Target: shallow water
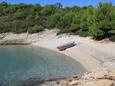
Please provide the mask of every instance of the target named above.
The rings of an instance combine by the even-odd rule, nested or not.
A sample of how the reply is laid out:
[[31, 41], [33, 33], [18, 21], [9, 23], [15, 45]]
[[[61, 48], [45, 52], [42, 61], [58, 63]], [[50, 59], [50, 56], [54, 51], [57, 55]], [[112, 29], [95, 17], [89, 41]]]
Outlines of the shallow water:
[[72, 76], [77, 74], [81, 74], [85, 72], [86, 71], [79, 63], [72, 59], [66, 56], [59, 53], [42, 48], [33, 46], [21, 46], [19, 45], [15, 46], [7, 45], [5, 46], [0, 46], [0, 86], [20, 86], [26, 82], [26, 83], [30, 81], [27, 80], [31, 80], [35, 81], [45, 79], [61, 78], [66, 77]]

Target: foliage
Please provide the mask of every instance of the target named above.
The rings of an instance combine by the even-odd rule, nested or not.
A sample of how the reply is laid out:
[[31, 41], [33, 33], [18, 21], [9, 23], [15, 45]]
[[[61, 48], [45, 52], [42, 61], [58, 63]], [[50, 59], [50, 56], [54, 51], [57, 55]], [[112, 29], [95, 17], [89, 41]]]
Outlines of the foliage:
[[112, 3], [99, 3], [96, 7], [90, 6], [79, 7], [79, 6], [68, 7], [62, 8], [63, 6], [62, 7], [61, 3], [58, 3], [51, 5], [42, 6], [38, 4], [33, 4], [35, 5], [29, 4], [24, 4], [22, 3], [14, 5], [6, 3], [7, 2], [1, 2], [0, 5], [0, 33], [10, 32], [19, 33], [27, 32], [32, 33], [36, 33], [42, 31], [46, 28], [51, 29], [55, 28], [59, 28], [60, 30], [59, 34], [64, 33], [68, 33], [83, 36], [91, 36], [95, 39], [99, 39], [108, 38], [113, 41], [115, 40], [115, 32], [114, 34], [115, 28], [115, 6], [112, 5]]
[[34, 26], [33, 26], [28, 29], [28, 33], [36, 33], [42, 31], [43, 31], [44, 27], [40, 25], [38, 25], [40, 26], [36, 25]]
[[109, 38], [110, 40], [115, 42], [115, 35], [111, 36]]

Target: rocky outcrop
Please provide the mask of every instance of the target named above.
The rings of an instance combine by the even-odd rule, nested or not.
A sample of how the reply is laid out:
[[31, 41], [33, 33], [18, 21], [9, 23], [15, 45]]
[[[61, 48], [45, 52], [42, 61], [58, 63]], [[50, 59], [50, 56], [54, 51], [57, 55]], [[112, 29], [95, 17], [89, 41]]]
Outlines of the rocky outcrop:
[[0, 34], [0, 40], [4, 39], [7, 35], [7, 33], [4, 33]]
[[0, 45], [27, 45], [31, 43], [24, 41], [26, 40], [20, 39], [16, 39], [12, 40], [2, 40], [0, 41]]
[[3, 33], [1, 34], [0, 35], [0, 45], [26, 45], [31, 43], [29, 42], [27, 42], [26, 38], [27, 34], [19, 34], [7, 33]]
[[96, 71], [94, 73], [94, 71], [90, 73], [85, 73], [82, 77], [78, 78], [68, 79], [64, 80], [60, 80], [54, 81], [45, 82], [37, 86], [115, 86], [115, 71], [101, 70]]

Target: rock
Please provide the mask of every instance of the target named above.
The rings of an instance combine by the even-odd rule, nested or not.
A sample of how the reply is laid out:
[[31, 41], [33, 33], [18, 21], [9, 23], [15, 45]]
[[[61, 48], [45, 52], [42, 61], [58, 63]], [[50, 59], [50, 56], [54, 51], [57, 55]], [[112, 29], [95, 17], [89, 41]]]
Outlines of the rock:
[[82, 81], [78, 80], [74, 80], [69, 83], [72, 85], [77, 85]]
[[64, 80], [60, 82], [59, 86], [72, 86], [69, 81]]
[[62, 83], [58, 86], [74, 86], [68, 83]]
[[60, 86], [54, 81], [50, 82], [46, 82], [40, 85], [41, 86]]
[[97, 70], [90, 73], [87, 73], [83, 76], [81, 77], [86, 80], [101, 79], [105, 79], [105, 77], [109, 75], [109, 71], [105, 69], [99, 69], [101, 70]]
[[114, 80], [115, 82], [115, 76], [110, 76], [109, 78], [110, 80]]
[[114, 72], [109, 70], [101, 69], [100, 70], [96, 71], [98, 70], [89, 73], [85, 73], [81, 78], [72, 78], [59, 80], [45, 83], [39, 86], [115, 86], [115, 70]]
[[77, 86], [115, 86], [115, 82], [110, 80], [104, 79], [100, 80], [91, 81], [83, 83], [82, 83], [79, 85]]

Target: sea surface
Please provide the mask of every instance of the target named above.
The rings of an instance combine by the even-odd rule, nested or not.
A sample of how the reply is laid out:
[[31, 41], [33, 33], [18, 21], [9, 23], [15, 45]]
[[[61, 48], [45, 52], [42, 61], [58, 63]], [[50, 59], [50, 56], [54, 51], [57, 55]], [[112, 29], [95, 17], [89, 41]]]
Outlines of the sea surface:
[[86, 71], [82, 66], [81, 64], [71, 58], [59, 53], [46, 49], [34, 46], [30, 46], [28, 45], [24, 46], [18, 45], [6, 45], [4, 46], [0, 46], [0, 86], [31, 86], [39, 81], [50, 79], [52, 79], [68, 77], [86, 72]]

